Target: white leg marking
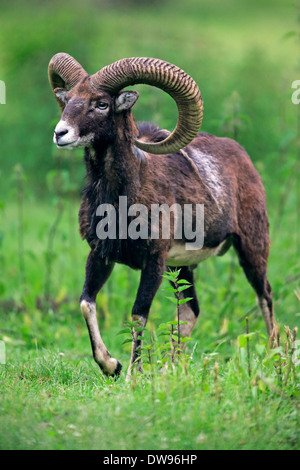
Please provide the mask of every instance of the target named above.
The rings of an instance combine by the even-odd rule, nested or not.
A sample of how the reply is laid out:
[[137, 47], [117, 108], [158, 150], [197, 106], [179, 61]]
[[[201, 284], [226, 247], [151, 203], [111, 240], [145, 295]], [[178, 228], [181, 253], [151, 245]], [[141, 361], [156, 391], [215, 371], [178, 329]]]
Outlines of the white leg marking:
[[274, 324], [272, 320], [273, 316], [272, 312], [270, 310], [266, 299], [262, 297], [260, 298], [257, 297], [257, 302], [260, 309], [265, 322], [268, 335], [270, 336], [275, 333], [274, 332]]
[[[195, 325], [197, 321], [197, 317], [195, 315], [193, 311], [188, 305], [186, 302], [185, 304], [184, 304], [180, 306], [179, 317], [179, 321], [183, 321], [188, 323], [186, 324], [180, 325], [180, 334], [184, 337], [190, 337], [190, 336]], [[178, 322], [178, 318], [176, 315], [176, 319]]]
[[[134, 332], [134, 338], [132, 342], [132, 347], [130, 363], [127, 372], [126, 377], [126, 381], [129, 381], [131, 377], [132, 368], [134, 363], [136, 360], [137, 337], [140, 336], [140, 341], [142, 341], [142, 338], [140, 334], [139, 336], [139, 332]], [[141, 327], [145, 327], [146, 325], [147, 320], [145, 318], [138, 316], [133, 316], [131, 321], [139, 321]], [[142, 367], [140, 363], [139, 368], [139, 370], [142, 371]]]
[[96, 313], [96, 308], [95, 303], [88, 303], [87, 301], [83, 300], [80, 305], [82, 313], [86, 321], [88, 328], [92, 345], [93, 352], [95, 360], [100, 366], [104, 373], [111, 375], [116, 371], [118, 365], [118, 361], [116, 359], [112, 358], [105, 345], [101, 337], [99, 330]]

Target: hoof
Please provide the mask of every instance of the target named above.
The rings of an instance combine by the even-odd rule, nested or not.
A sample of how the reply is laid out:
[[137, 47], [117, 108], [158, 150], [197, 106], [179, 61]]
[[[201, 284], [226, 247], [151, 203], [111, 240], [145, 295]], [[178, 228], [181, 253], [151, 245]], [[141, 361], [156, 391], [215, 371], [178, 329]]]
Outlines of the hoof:
[[118, 361], [117, 360], [117, 365], [114, 372], [113, 372], [112, 376], [116, 379], [119, 377], [122, 369], [122, 366], [120, 362]]
[[120, 362], [115, 359], [112, 360], [115, 362], [113, 369], [111, 366], [109, 367], [108, 368], [106, 364], [106, 368], [103, 364], [99, 364], [100, 368], [105, 375], [108, 376], [112, 377], [116, 379], [119, 377], [122, 369], [122, 366]]
[[121, 363], [116, 359], [114, 358], [109, 358], [109, 360], [104, 362], [105, 361], [96, 361], [98, 364], [102, 372], [107, 376], [118, 378], [120, 374], [122, 367]]

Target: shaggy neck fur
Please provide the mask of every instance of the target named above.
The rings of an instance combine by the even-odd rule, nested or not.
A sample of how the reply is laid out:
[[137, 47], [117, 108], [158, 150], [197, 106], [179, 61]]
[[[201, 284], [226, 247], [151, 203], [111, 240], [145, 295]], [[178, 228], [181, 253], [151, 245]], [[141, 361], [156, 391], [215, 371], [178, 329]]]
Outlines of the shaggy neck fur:
[[[80, 219], [80, 231], [82, 236], [86, 238], [92, 249], [96, 249], [99, 254], [102, 258], [110, 259], [112, 255], [118, 257], [122, 250], [122, 243], [118, 240], [104, 239], [106, 240], [99, 240], [96, 235], [96, 227], [100, 220], [96, 214], [97, 208], [100, 204], [112, 204], [118, 213], [119, 203], [119, 196], [127, 196], [127, 200], [128, 206], [136, 202], [137, 196], [140, 186], [140, 169], [141, 161], [134, 145], [132, 136], [137, 134], [137, 128], [130, 112], [125, 115], [117, 116], [117, 119], [124, 119], [123, 124], [116, 122], [115, 124], [118, 131], [114, 140], [112, 141], [95, 144], [93, 148], [89, 149], [86, 148], [84, 158], [87, 171], [86, 175], [87, 183], [83, 191], [83, 202], [81, 206], [79, 215]], [[118, 229], [118, 216], [117, 218], [117, 231]]]
[[[127, 196], [129, 204], [134, 201], [139, 184], [139, 172], [140, 162], [136, 155], [133, 136], [138, 133], [132, 114], [130, 113], [116, 115], [114, 126], [117, 130], [115, 139], [111, 141], [95, 143], [92, 149], [86, 148], [84, 158], [87, 171], [86, 177], [88, 182], [88, 186], [94, 188], [98, 192], [97, 203], [108, 202], [106, 203], [117, 204], [119, 196]], [[122, 123], [117, 121], [122, 120]]]

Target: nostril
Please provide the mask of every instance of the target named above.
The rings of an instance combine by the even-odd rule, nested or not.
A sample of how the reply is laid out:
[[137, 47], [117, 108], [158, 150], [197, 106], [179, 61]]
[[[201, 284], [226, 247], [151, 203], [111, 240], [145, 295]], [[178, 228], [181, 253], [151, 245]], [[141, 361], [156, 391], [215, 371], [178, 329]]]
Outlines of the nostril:
[[63, 130], [57, 132], [56, 130], [55, 132], [56, 138], [59, 138], [67, 134], [68, 132], [68, 130], [67, 129], [63, 129]]

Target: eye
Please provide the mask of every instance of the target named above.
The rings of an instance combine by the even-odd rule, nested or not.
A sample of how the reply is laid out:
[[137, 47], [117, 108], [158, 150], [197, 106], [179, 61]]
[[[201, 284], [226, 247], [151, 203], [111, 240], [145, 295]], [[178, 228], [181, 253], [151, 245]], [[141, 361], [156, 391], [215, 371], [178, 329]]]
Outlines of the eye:
[[108, 108], [108, 103], [102, 102], [101, 102], [97, 104], [96, 108], [102, 110], [104, 110]]

